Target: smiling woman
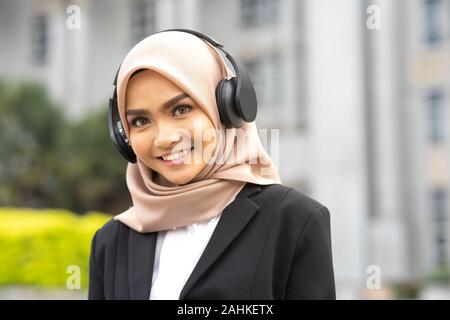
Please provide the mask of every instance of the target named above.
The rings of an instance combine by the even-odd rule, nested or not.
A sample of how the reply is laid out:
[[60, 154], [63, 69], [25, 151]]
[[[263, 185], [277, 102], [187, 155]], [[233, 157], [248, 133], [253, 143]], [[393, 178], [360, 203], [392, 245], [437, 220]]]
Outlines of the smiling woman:
[[[153, 35], [141, 41], [126, 56], [117, 75], [117, 85], [110, 106], [109, 124], [112, 129], [111, 137], [121, 153], [129, 161], [125, 178], [133, 201], [132, 207], [116, 216], [98, 230], [92, 240], [90, 268], [89, 299], [335, 299], [335, 293], [330, 234], [330, 214], [325, 206], [301, 193], [282, 184], [276, 167], [262, 146], [255, 122], [257, 102], [251, 81], [243, 66], [211, 38], [191, 30], [168, 30]], [[234, 69], [234, 73], [229, 69], [220, 52], [224, 53]]]
[[[201, 135], [202, 139], [199, 148], [193, 148], [195, 142], [191, 140], [196, 130], [204, 131], [209, 130], [214, 130], [214, 125], [199, 105], [171, 81], [160, 74], [151, 70], [139, 70], [130, 77], [127, 87], [125, 104], [126, 108], [127, 122], [130, 128], [129, 137], [131, 144], [138, 158], [148, 167], [158, 174], [161, 182], [165, 180], [176, 185], [183, 185], [189, 182], [201, 171], [212, 156], [216, 143], [216, 139], [206, 139], [207, 135]], [[209, 154], [204, 154], [203, 150], [209, 151]]]

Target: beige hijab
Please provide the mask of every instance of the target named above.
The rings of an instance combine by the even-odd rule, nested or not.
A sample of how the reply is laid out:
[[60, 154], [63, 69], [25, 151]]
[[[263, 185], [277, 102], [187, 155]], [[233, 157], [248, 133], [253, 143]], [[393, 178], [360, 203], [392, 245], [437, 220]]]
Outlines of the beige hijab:
[[[263, 185], [281, 183], [277, 169], [261, 144], [255, 123], [246, 123], [242, 129], [245, 133], [247, 141], [236, 138], [236, 128], [225, 133], [225, 128], [221, 125], [215, 98], [215, 89], [220, 79], [234, 76], [215, 47], [193, 35], [178, 31], [170, 31], [155, 34], [138, 43], [126, 56], [119, 71], [117, 82], [117, 93], [119, 112], [127, 137], [129, 132], [125, 114], [125, 91], [130, 76], [138, 69], [150, 69], [163, 75], [172, 81], [198, 103], [220, 134], [217, 143], [216, 157], [214, 162], [208, 164], [191, 182], [184, 185], [161, 183], [164, 179], [158, 178], [158, 174], [149, 168], [138, 158], [136, 164], [128, 163], [126, 175], [126, 182], [132, 198], [133, 206], [114, 218], [141, 233], [171, 229], [208, 220], [220, 214], [227, 205], [231, 203], [247, 182]], [[227, 162], [232, 153], [235, 161]]]

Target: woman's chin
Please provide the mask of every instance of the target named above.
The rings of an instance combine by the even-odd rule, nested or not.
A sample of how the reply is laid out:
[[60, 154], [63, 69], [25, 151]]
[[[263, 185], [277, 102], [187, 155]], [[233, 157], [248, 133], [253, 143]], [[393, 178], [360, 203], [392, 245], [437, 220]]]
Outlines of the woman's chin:
[[188, 183], [196, 176], [192, 173], [184, 175], [179, 173], [177, 173], [173, 174], [169, 173], [159, 172], [162, 177], [163, 183], [170, 185], [183, 185]]
[[157, 164], [152, 163], [152, 166], [149, 166], [152, 170], [156, 172], [155, 181], [159, 184], [164, 186], [183, 185], [187, 184], [192, 181], [205, 166], [205, 164], [203, 163], [199, 165], [193, 164], [185, 164], [181, 167], [175, 168], [165, 167], [165, 165]]

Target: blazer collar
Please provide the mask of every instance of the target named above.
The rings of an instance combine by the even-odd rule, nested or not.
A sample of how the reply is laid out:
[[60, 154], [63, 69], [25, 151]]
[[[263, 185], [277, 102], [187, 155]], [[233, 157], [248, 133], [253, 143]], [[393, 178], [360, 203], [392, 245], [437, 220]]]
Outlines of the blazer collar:
[[[184, 286], [180, 294], [179, 300], [184, 300], [189, 292], [199, 280], [204, 273], [208, 270], [226, 249], [234, 239], [238, 236], [260, 207], [250, 198], [261, 190], [261, 186], [251, 183], [247, 183], [246, 185], [231, 203], [225, 208], [219, 221], [203, 253]], [[152, 278], [157, 236], [158, 232], [144, 233], [139, 233], [130, 229], [128, 267], [128, 274], [130, 293], [130, 299], [149, 300], [152, 282]]]

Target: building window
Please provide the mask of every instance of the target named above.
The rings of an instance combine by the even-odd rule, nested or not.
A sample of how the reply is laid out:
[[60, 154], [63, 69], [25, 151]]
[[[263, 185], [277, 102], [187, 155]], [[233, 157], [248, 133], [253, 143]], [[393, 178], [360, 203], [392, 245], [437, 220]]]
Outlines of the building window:
[[32, 53], [32, 60], [34, 64], [41, 65], [45, 65], [48, 61], [49, 30], [49, 24], [47, 16], [36, 16], [32, 22], [32, 31], [31, 35], [32, 41], [31, 47]]
[[433, 228], [432, 232], [434, 250], [435, 254], [435, 262], [439, 265], [443, 265], [449, 262], [448, 252], [447, 254], [449, 236], [448, 231], [448, 225], [449, 221], [447, 211], [447, 200], [448, 198], [446, 190], [441, 188], [438, 188], [432, 191], [431, 199], [432, 221]]
[[156, 31], [156, 7], [155, 0], [132, 0], [131, 17], [131, 39], [133, 44], [140, 41], [145, 38], [152, 34]]
[[446, 198], [446, 193], [444, 189], [438, 188], [432, 192], [432, 205], [433, 217], [435, 221], [440, 221], [445, 220], [446, 216], [446, 210], [445, 206]]
[[258, 100], [258, 105], [277, 105], [283, 102], [285, 93], [283, 89], [285, 85], [284, 82], [283, 65], [281, 55], [276, 52], [245, 63], [246, 68], [254, 85]]
[[283, 103], [285, 94], [284, 89], [286, 85], [284, 79], [283, 61], [281, 57], [281, 54], [277, 52], [272, 54], [270, 58], [271, 70], [271, 78], [270, 76], [271, 83], [271, 87], [272, 91], [271, 94], [271, 98], [273, 104], [278, 104]]
[[434, 45], [442, 40], [442, 22], [441, 18], [442, 10], [442, 0], [424, 0], [424, 21], [425, 19], [424, 26], [424, 30], [425, 40], [427, 44]]
[[279, 21], [280, 11], [280, 0], [241, 0], [241, 18], [243, 25], [249, 27], [258, 26], [277, 23]]
[[438, 143], [444, 140], [445, 133], [444, 132], [444, 113], [445, 113], [443, 100], [444, 100], [443, 94], [438, 90], [434, 90], [426, 96], [426, 101], [428, 129], [429, 140], [433, 143]]

